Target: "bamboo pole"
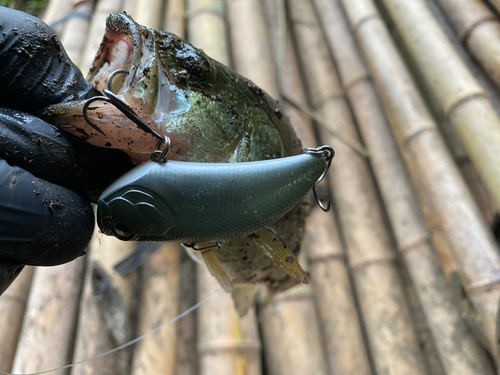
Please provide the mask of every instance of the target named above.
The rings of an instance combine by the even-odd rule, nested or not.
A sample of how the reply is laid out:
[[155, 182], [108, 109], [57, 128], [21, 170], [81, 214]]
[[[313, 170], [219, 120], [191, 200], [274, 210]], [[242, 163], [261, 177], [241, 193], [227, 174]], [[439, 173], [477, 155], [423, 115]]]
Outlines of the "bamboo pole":
[[34, 267], [26, 267], [2, 296], [0, 299], [0, 371], [10, 372], [12, 367], [26, 309], [27, 302], [33, 277]]
[[[198, 344], [199, 366], [200, 375], [236, 375], [240, 374], [257, 375], [261, 373], [260, 345], [255, 312], [252, 307], [243, 318], [239, 318], [234, 308], [230, 294], [219, 292], [214, 295], [201, 306], [198, 315]], [[188, 5], [189, 12], [188, 25], [190, 42], [199, 48], [203, 48], [209, 56], [226, 65], [230, 65], [229, 61], [228, 47], [226, 41], [226, 27], [223, 17], [223, 3], [219, 0], [189, 0]], [[207, 298], [210, 293], [219, 288], [218, 282], [209, 273], [205, 266], [199, 265], [197, 273], [197, 284], [198, 296], [200, 300]]]
[[149, 28], [157, 29], [161, 29], [162, 15], [163, 0], [137, 0], [134, 15], [134, 20], [138, 23], [143, 25]]
[[401, 35], [426, 80], [436, 97], [444, 113], [450, 120], [472, 160], [494, 199], [497, 207], [500, 207], [500, 136], [500, 120], [486, 95], [470, 72], [457, 55], [453, 48], [424, 3], [420, 0], [410, 2], [394, 0], [383, 0]]
[[[153, 255], [146, 264], [141, 267], [141, 295], [139, 304], [137, 336], [144, 335], [157, 327], [161, 324], [174, 318], [180, 313], [179, 308], [180, 264], [182, 248], [177, 243], [164, 246], [161, 251]], [[177, 338], [177, 324], [169, 326], [139, 342], [135, 347], [131, 372], [132, 375], [147, 374], [154, 374], [171, 375], [175, 374]]]
[[[198, 312], [194, 312], [180, 320], [177, 324], [177, 333], [176, 366], [175, 375], [198, 375], [198, 371], [197, 340], [197, 328], [196, 324]], [[180, 287], [179, 312], [183, 312], [189, 309], [196, 303], [196, 265], [190, 257], [184, 251], [180, 269]]]
[[[101, 354], [129, 341], [133, 328], [130, 321], [131, 312], [134, 306], [133, 286], [136, 278], [134, 273], [123, 278], [116, 273], [113, 268], [116, 263], [134, 251], [134, 243], [128, 242], [121, 242], [113, 237], [99, 236], [94, 236], [89, 245], [89, 253], [87, 257], [87, 265], [76, 333], [73, 362], [80, 361]], [[99, 358], [76, 366], [71, 369], [71, 375], [104, 374], [125, 374], [130, 367], [131, 350], [128, 348], [111, 355]]]
[[87, 41], [84, 49], [82, 62], [80, 67], [84, 72], [89, 70], [103, 38], [106, 26], [106, 20], [110, 13], [121, 11], [121, 0], [99, 0], [92, 16], [88, 33]]
[[[388, 229], [385, 224], [381, 206], [365, 159], [324, 131], [323, 140], [334, 147], [337, 153], [328, 176], [335, 194], [341, 226], [344, 232], [349, 262], [353, 275], [367, 331], [370, 347], [377, 372], [389, 374], [425, 374], [423, 360], [406, 301], [398, 269], [394, 263], [396, 255], [393, 248]], [[333, 126], [354, 139], [358, 137], [347, 105], [329, 59], [328, 52], [315, 18], [311, 3], [293, 0], [289, 2], [300, 55], [303, 59], [303, 64], [313, 104]]]
[[28, 373], [48, 370], [68, 364], [71, 360], [73, 348], [73, 340], [78, 311], [78, 302], [82, 287], [81, 278], [85, 264], [85, 258], [80, 258], [67, 264], [53, 267], [40, 267], [35, 270], [31, 293], [27, 303], [26, 312], [13, 366], [13, 373]]
[[[264, 339], [264, 352], [268, 369], [273, 374], [281, 373], [290, 375], [310, 372], [319, 375], [328, 373], [323, 354], [317, 319], [315, 314], [311, 288], [305, 285], [295, 287], [286, 292], [281, 293], [258, 315]], [[226, 1], [232, 51], [236, 72], [250, 79], [269, 94], [277, 99], [278, 93], [276, 69], [269, 43], [270, 39], [266, 24], [262, 7], [260, 1], [232, 0]], [[306, 140], [307, 144], [315, 144], [310, 121], [296, 123], [296, 128], [309, 126], [309, 129], [301, 129], [303, 134], [307, 133]], [[296, 83], [295, 88], [300, 88]]]
[[[68, 14], [69, 14], [75, 2], [71, 0], [50, 0], [48, 3], [43, 15], [42, 19], [46, 24], [51, 25], [60, 20]], [[55, 29], [56, 34], [60, 37], [65, 27], [60, 27]]]
[[500, 86], [500, 45], [500, 23], [494, 13], [480, 0], [439, 0], [440, 5], [442, 6], [453, 26], [459, 38], [486, 70], [492, 79]]
[[185, 0], [168, 0], [166, 6], [166, 8], [163, 20], [163, 30], [168, 31], [174, 34], [184, 38], [185, 36], [186, 23], [185, 20]]
[[486, 1], [492, 5], [496, 10], [499, 14], [500, 12], [500, 0], [484, 0]]
[[353, 38], [338, 1], [314, 0], [321, 21], [340, 74], [342, 83], [371, 156], [370, 160], [393, 228], [397, 245], [411, 278], [434, 339], [438, 353], [446, 374], [467, 374], [492, 373], [483, 349], [478, 344], [465, 325], [456, 307], [434, 253], [424, 219], [408, 177], [396, 143], [380, 106], [374, 89], [369, 79], [369, 75], [359, 55]]
[[[252, 307], [243, 318], [239, 318], [233, 306], [232, 296], [220, 290], [200, 307], [198, 317], [198, 351], [200, 359], [199, 375], [261, 375], [260, 345], [254, 308]], [[214, 291], [220, 288], [218, 281], [210, 274], [204, 265], [199, 265], [197, 274], [199, 299], [204, 299]]]
[[500, 291], [497, 284], [500, 279], [500, 262], [496, 245], [442, 140], [429, 113], [417, 91], [409, 73], [394, 46], [387, 30], [372, 2], [368, 0], [342, 0], [352, 28], [355, 32], [361, 49], [368, 64], [400, 147], [408, 165], [414, 181], [419, 181], [432, 206], [432, 211], [434, 218], [442, 228], [445, 242], [449, 245], [465, 288], [481, 319], [490, 342], [496, 349], [496, 321]]
[[304, 251], [308, 253], [311, 272], [311, 282], [319, 314], [328, 359], [332, 375], [367, 375], [372, 374], [364, 341], [361, 325], [353, 295], [344, 252], [341, 244], [336, 222], [333, 215], [326, 215], [317, 207], [309, 216], [306, 226], [306, 232], [303, 244]]
[[[82, 46], [84, 46], [87, 39], [90, 20], [82, 17], [72, 19], [67, 22], [64, 29], [61, 34], [61, 41], [66, 51], [71, 59], [77, 66], [81, 66], [83, 55], [83, 50]], [[80, 1], [76, 4], [73, 11], [91, 16], [93, 9], [93, 0], [87, 0], [85, 1]]]

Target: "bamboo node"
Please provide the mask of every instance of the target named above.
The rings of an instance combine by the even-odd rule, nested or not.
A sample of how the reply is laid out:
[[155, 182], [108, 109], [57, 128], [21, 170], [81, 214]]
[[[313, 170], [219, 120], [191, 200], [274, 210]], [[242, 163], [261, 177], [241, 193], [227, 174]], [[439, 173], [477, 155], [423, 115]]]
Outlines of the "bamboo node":
[[410, 142], [414, 140], [418, 136], [428, 131], [435, 131], [436, 129], [434, 125], [434, 124], [425, 125], [425, 124], [420, 127], [413, 128], [405, 133], [404, 142], [404, 146], [407, 147], [409, 146]]
[[480, 17], [476, 20], [468, 25], [466, 25], [459, 31], [458, 35], [461, 42], [465, 45], [466, 45], [468, 39], [472, 33], [478, 26], [488, 22], [498, 22], [498, 21], [495, 15], [491, 14], [487, 14]]
[[353, 79], [349, 82], [344, 84], [344, 86], [343, 88], [346, 93], [348, 92], [355, 86], [359, 83], [366, 81], [369, 81], [371, 77], [370, 77], [369, 73], [365, 72], [361, 75]]
[[359, 20], [356, 24], [352, 26], [352, 30], [355, 35], [357, 35], [362, 25], [366, 23], [371, 20], [379, 20], [383, 22], [383, 21], [379, 15], [377, 14], [373, 14], [364, 17]]
[[260, 342], [254, 341], [248, 341], [244, 342], [233, 340], [228, 340], [222, 341], [215, 341], [198, 344], [198, 352], [201, 354], [206, 354], [218, 352], [222, 351], [253, 352], [260, 352], [261, 348]]
[[453, 102], [446, 108], [444, 110], [444, 115], [448, 118], [449, 118], [452, 112], [463, 104], [469, 101], [479, 98], [483, 98], [488, 99], [488, 95], [482, 90], [475, 92], [466, 95], [466, 96], [459, 98]]
[[203, 8], [196, 10], [193, 12], [188, 12], [186, 19], [187, 18], [191, 22], [198, 16], [202, 15], [203, 14], [211, 14], [223, 20], [224, 18], [222, 12], [207, 8]]
[[492, 279], [488, 279], [474, 283], [464, 288], [467, 294], [473, 294], [485, 292], [493, 289], [498, 285], [500, 285], [500, 276]]
[[358, 262], [349, 262], [349, 264], [350, 268], [354, 271], [361, 269], [374, 264], [385, 263], [394, 262], [399, 259], [398, 258], [396, 254], [387, 254], [387, 255], [374, 259], [365, 260]]
[[345, 261], [346, 257], [344, 253], [322, 253], [324, 254], [311, 255], [308, 257], [309, 263], [314, 263], [322, 261], [330, 260], [331, 259]]
[[403, 245], [399, 248], [402, 254], [406, 254], [418, 248], [419, 245], [424, 244], [428, 242], [430, 242], [431, 239], [429, 233], [426, 233], [425, 235], [407, 244]]

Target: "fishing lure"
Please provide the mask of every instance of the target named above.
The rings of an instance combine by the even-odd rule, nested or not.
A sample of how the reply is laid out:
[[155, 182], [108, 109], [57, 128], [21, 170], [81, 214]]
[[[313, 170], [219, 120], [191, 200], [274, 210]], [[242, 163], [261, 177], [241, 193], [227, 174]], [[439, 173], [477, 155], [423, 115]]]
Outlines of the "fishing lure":
[[122, 240], [155, 241], [168, 241], [184, 243], [195, 243], [218, 242], [249, 235], [277, 220], [297, 204], [318, 181], [325, 174], [332, 155], [332, 150], [327, 145], [300, 155], [272, 160], [240, 163], [201, 163], [170, 161], [163, 163], [152, 161], [144, 163], [122, 176], [102, 193], [98, 201], [97, 218], [99, 227], [104, 234], [112, 235]]

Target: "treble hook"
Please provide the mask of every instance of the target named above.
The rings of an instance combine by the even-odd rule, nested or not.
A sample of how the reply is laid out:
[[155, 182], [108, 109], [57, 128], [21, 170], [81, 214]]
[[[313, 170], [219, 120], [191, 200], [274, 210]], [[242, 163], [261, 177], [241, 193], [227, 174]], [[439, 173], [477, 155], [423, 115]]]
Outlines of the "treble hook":
[[98, 96], [88, 99], [83, 108], [83, 116], [87, 123], [94, 129], [103, 135], [107, 136], [97, 125], [92, 122], [88, 116], [88, 108], [92, 102], [99, 101], [99, 100], [108, 102], [112, 104], [121, 112], [141, 129], [145, 132], [151, 134], [159, 140], [163, 142], [164, 141], [164, 137], [157, 133], [150, 125], [137, 115], [133, 109], [115, 94], [112, 91], [112, 81], [115, 76], [119, 74], [130, 74], [127, 70], [120, 69], [113, 72], [109, 77], [107, 83], [107, 89], [102, 90], [105, 96]]
[[316, 202], [321, 209], [325, 212], [329, 211], [331, 207], [331, 202], [329, 198], [326, 208], [323, 204], [317, 195], [316, 186], [318, 184], [322, 181], [325, 176], [330, 168], [332, 160], [335, 155], [334, 149], [330, 146], [325, 145], [317, 148], [307, 148], [303, 151], [308, 154], [318, 154], [324, 156], [327, 163], [325, 170], [313, 187], [312, 189]]

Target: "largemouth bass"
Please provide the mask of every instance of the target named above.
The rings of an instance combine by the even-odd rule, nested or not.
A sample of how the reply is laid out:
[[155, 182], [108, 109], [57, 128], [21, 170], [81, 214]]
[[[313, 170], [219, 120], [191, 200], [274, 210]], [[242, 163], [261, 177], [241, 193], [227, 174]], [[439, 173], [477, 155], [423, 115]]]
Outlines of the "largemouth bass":
[[[87, 79], [100, 91], [106, 88], [109, 76], [119, 68], [129, 71], [128, 76], [115, 76], [113, 89], [129, 106], [159, 134], [169, 136], [172, 144], [167, 158], [180, 161], [221, 163], [265, 160], [300, 154], [303, 150], [300, 141], [278, 103], [250, 81], [209, 57], [204, 52], [172, 34], [147, 28], [136, 23], [125, 13], [111, 14], [107, 21], [107, 30]], [[272, 225], [275, 236], [261, 235], [236, 239], [223, 243], [221, 249], [212, 254], [221, 264], [228, 277], [235, 283], [252, 283], [263, 282], [274, 292], [289, 288], [298, 282], [266, 256], [262, 256], [264, 243], [281, 238], [294, 255], [298, 255], [308, 203], [303, 201]], [[141, 130], [112, 105], [93, 103], [88, 110], [89, 118], [102, 130], [102, 134], [94, 129], [84, 120], [82, 112], [84, 100], [47, 107], [43, 114], [50, 122], [96, 146], [116, 148], [128, 153], [136, 164], [149, 160], [157, 139]]]

